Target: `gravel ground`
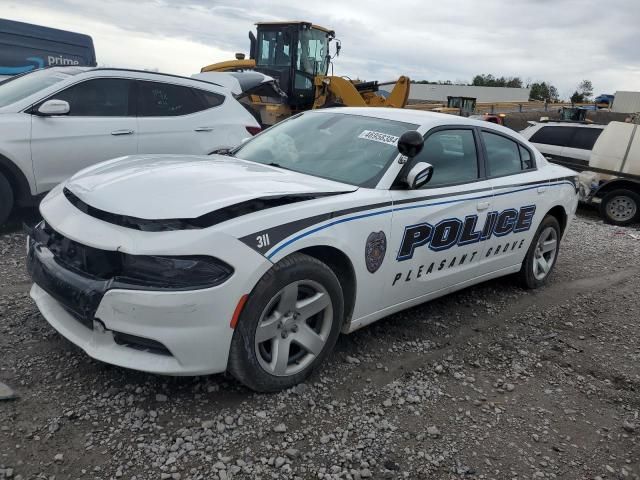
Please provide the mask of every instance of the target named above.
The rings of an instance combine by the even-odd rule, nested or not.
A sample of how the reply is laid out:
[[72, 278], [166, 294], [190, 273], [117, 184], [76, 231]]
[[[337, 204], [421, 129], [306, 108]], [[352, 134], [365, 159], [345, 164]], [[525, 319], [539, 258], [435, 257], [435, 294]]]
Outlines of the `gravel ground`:
[[562, 247], [559, 261], [550, 285], [535, 292], [520, 290], [509, 277], [472, 288], [392, 316], [340, 340], [331, 361], [305, 384], [279, 394], [256, 395], [223, 375], [192, 378], [170, 378], [129, 371], [94, 362], [48, 327], [27, 295], [29, 283], [24, 267], [25, 236], [20, 233], [0, 234], [0, 380], [14, 387], [21, 398], [0, 403], [0, 478], [111, 479], [226, 479], [230, 478], [299, 479], [433, 478], [522, 479], [545, 478], [592, 479], [640, 478], [640, 343], [640, 306], [638, 300], [640, 241], [638, 228], [607, 227], [586, 209], [574, 222]]

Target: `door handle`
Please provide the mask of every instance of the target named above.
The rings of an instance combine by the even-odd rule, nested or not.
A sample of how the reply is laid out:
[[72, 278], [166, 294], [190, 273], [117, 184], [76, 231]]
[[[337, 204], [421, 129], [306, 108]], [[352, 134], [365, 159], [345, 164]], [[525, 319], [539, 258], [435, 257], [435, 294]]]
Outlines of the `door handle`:
[[547, 186], [540, 186], [537, 188], [537, 192], [540, 194], [543, 193], [547, 190]]
[[122, 135], [129, 135], [134, 133], [134, 131], [130, 129], [123, 129], [119, 130], [116, 130], [111, 132], [111, 135], [117, 136]]
[[489, 201], [486, 201], [482, 202], [478, 202], [477, 205], [477, 210], [479, 211], [484, 210], [489, 208], [490, 204], [490, 202]]
[[198, 127], [194, 129], [194, 131], [199, 132], [209, 132], [215, 129], [213, 128], [215, 127], [208, 126], [204, 126], [202, 127]]

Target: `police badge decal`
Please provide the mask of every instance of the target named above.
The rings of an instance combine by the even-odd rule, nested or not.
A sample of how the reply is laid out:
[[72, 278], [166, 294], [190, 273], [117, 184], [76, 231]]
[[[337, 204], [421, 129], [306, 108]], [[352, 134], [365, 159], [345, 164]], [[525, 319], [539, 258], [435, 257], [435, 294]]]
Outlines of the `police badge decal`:
[[383, 262], [385, 256], [387, 244], [385, 233], [382, 231], [370, 233], [367, 239], [365, 249], [365, 261], [367, 269], [370, 273], [374, 273], [379, 269]]

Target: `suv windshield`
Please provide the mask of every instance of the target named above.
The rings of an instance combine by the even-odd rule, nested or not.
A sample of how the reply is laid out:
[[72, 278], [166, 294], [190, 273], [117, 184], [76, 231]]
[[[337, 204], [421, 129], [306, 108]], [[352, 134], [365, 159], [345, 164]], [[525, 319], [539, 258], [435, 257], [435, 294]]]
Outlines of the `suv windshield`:
[[0, 83], [0, 107], [4, 107], [21, 100], [39, 91], [64, 80], [85, 70], [76, 68], [55, 68], [38, 70], [12, 78]]
[[294, 171], [358, 186], [371, 188], [375, 186], [393, 160], [398, 155], [397, 140], [406, 131], [416, 129], [418, 125], [372, 117], [328, 112], [308, 112], [281, 123], [273, 127], [239, 147], [233, 154], [238, 158], [275, 166]]

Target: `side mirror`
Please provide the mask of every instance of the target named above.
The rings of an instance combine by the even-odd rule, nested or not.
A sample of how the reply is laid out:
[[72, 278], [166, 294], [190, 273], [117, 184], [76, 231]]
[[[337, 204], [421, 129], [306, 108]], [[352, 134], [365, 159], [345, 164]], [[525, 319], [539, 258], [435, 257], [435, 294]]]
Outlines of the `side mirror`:
[[422, 135], [416, 131], [412, 130], [406, 132], [399, 138], [397, 148], [401, 154], [407, 157], [412, 158], [418, 155], [421, 151], [424, 145], [424, 140]]
[[406, 183], [410, 189], [416, 189], [420, 188], [424, 185], [429, 182], [433, 174], [433, 167], [431, 164], [424, 162], [418, 162], [410, 169], [406, 177]]
[[65, 115], [70, 112], [70, 106], [67, 101], [61, 100], [52, 99], [45, 102], [36, 110], [39, 115], [46, 116]]

